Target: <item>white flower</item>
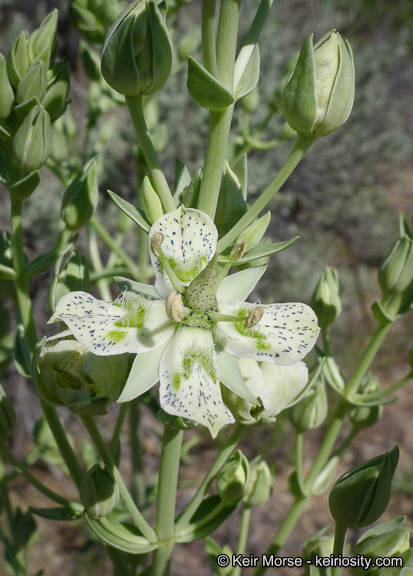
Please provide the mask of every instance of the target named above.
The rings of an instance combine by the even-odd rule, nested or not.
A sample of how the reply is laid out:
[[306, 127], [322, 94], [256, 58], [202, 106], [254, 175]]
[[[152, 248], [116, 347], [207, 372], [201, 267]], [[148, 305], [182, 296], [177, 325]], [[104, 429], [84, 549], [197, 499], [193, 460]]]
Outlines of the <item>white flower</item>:
[[97, 355], [132, 353], [137, 354], [127, 382], [118, 401], [129, 401], [145, 392], [160, 380], [160, 406], [169, 414], [191, 419], [208, 427], [214, 438], [222, 426], [234, 422], [234, 418], [222, 400], [220, 383], [253, 405], [259, 402], [247, 387], [238, 365], [237, 356], [280, 366], [294, 365], [312, 349], [318, 336], [317, 318], [309, 306], [298, 303], [263, 305], [255, 315], [256, 305], [244, 302], [265, 271], [265, 267], [251, 268], [224, 278], [218, 287], [214, 264], [218, 231], [211, 219], [199, 210], [181, 208], [158, 219], [151, 228], [149, 238], [152, 245], [151, 258], [156, 277], [155, 287], [122, 279], [117, 280], [127, 288], [113, 304], [103, 302], [84, 292], [74, 292], [61, 299], [50, 322], [63, 320], [78, 342]]

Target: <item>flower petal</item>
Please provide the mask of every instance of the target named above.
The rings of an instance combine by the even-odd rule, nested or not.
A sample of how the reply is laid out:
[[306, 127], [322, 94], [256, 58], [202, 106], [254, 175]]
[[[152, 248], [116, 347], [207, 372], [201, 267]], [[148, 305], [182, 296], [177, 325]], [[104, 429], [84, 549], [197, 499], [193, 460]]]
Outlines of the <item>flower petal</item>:
[[159, 372], [161, 359], [170, 341], [168, 338], [162, 345], [155, 349], [148, 352], [137, 354], [133, 364], [127, 381], [117, 401], [121, 403], [130, 401], [144, 393], [159, 381]]
[[[216, 227], [210, 217], [198, 210], [181, 206], [176, 211], [165, 214], [152, 225], [149, 235], [149, 242], [156, 233], [161, 233], [165, 236], [161, 247], [164, 254], [169, 261], [176, 274], [183, 284], [188, 286], [195, 276], [204, 269], [215, 253], [218, 235]], [[155, 271], [156, 279], [155, 286], [158, 293], [164, 297], [173, 289], [172, 285], [158, 257], [150, 251], [150, 258]]]
[[164, 300], [154, 301], [145, 300], [142, 296], [130, 295], [125, 304], [121, 302], [111, 304], [98, 300], [86, 292], [73, 292], [61, 298], [56, 307], [56, 312], [48, 323], [60, 320], [64, 322], [78, 342], [91, 352], [97, 355], [110, 355], [128, 353], [146, 352], [154, 349], [163, 344], [172, 334], [175, 328], [166, 314]]
[[275, 416], [287, 408], [293, 405], [300, 400], [308, 382], [308, 369], [304, 362], [300, 361], [288, 366], [278, 366], [267, 363], [262, 363], [260, 368], [264, 379], [264, 387], [259, 395], [264, 407], [263, 415]]
[[161, 361], [160, 372], [160, 397], [161, 407], [170, 414], [193, 420], [209, 428], [211, 433], [214, 438], [222, 426], [235, 422], [232, 415], [223, 402], [216, 367], [216, 358], [211, 331], [200, 328], [181, 326], [169, 345]]
[[218, 302], [227, 302], [237, 300], [245, 300], [252, 291], [265, 272], [267, 267], [267, 265], [251, 268], [238, 272], [224, 278], [219, 287], [217, 293], [217, 298]]
[[291, 365], [304, 357], [314, 347], [319, 332], [316, 315], [310, 307], [301, 303], [275, 304], [264, 306], [264, 315], [258, 324], [251, 328], [244, 328], [244, 321], [255, 305], [242, 302], [232, 302], [219, 304], [219, 311], [224, 314], [235, 316], [240, 316], [240, 322], [235, 324], [228, 322], [218, 322], [213, 330], [215, 338], [226, 351], [237, 356], [280, 365]]

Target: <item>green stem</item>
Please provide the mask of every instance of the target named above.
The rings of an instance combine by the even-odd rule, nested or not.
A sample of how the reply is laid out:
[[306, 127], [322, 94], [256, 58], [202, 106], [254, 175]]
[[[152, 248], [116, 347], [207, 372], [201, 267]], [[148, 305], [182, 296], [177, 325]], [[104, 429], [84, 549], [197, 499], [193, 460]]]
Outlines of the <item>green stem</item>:
[[141, 149], [153, 179], [155, 189], [163, 205], [165, 212], [170, 212], [177, 209], [170, 190], [162, 170], [150, 137], [147, 128], [144, 116], [141, 96], [135, 98], [126, 96], [125, 99], [127, 105], [134, 125], [139, 145]]
[[[241, 523], [236, 554], [240, 554], [244, 555], [246, 550], [249, 530], [250, 521], [251, 517], [251, 508], [244, 505], [242, 513]], [[242, 567], [238, 566], [232, 571], [232, 576], [240, 576]]]
[[123, 426], [129, 407], [127, 403], [121, 403], [120, 406], [118, 415], [116, 421], [113, 434], [111, 440], [110, 447], [110, 451], [113, 457], [117, 451]]
[[202, 39], [203, 61], [205, 69], [209, 72], [216, 78], [218, 78], [218, 72], [216, 56], [215, 20], [216, 0], [202, 0]]
[[132, 476], [132, 495], [139, 508], [143, 508], [145, 505], [145, 486], [143, 460], [143, 447], [142, 426], [140, 414], [140, 407], [139, 398], [136, 398], [129, 403], [129, 420], [130, 440], [131, 454]]
[[[267, 549], [264, 555], [268, 556], [272, 554], [277, 555], [278, 552], [290, 535], [299, 519], [301, 516], [308, 499], [304, 498], [304, 499], [295, 500], [279, 529], [275, 537]], [[261, 576], [266, 573], [267, 568], [262, 565], [262, 559], [259, 565], [252, 574], [252, 576]]]
[[300, 484], [303, 480], [303, 466], [302, 468], [303, 460], [303, 433], [298, 431], [297, 430], [295, 440], [295, 449], [294, 453], [295, 459], [295, 464], [296, 470]]
[[[94, 271], [98, 273], [102, 271], [103, 267], [98, 247], [96, 235], [96, 231], [92, 227], [88, 226], [88, 237], [89, 251], [90, 257]], [[96, 282], [98, 288], [101, 296], [104, 301], [108, 302], [112, 302], [113, 298], [109, 287], [109, 281], [105, 278], [99, 278]]]
[[53, 491], [48, 488], [34, 476], [30, 473], [25, 465], [17, 459], [14, 456], [4, 444], [0, 446], [0, 453], [3, 458], [7, 459], [18, 472], [31, 484], [40, 492], [42, 493], [50, 499], [62, 505], [63, 506], [67, 507], [72, 505], [71, 501], [59, 495]]
[[[210, 111], [209, 118], [209, 128], [202, 179], [199, 196], [198, 208], [214, 219], [218, 200], [227, 144], [234, 106], [233, 104], [224, 110], [216, 111]], [[216, 52], [218, 78], [221, 84], [231, 92], [233, 91], [235, 57], [239, 22], [240, 0], [222, 0], [220, 10], [217, 35]], [[209, 49], [209, 44], [205, 47]]]
[[114, 567], [115, 571], [115, 576], [131, 576], [131, 568], [128, 563], [126, 559], [125, 554], [119, 550], [107, 544], [106, 549], [107, 553]]
[[[334, 540], [333, 553], [334, 557], [336, 557], [343, 554], [347, 529], [346, 527], [336, 523], [335, 528]], [[331, 572], [331, 576], [341, 576], [342, 570], [341, 566], [334, 566]]]
[[314, 138], [305, 136], [298, 134], [295, 144], [286, 161], [275, 177], [267, 187], [238, 222], [224, 237], [219, 240], [217, 247], [218, 251], [221, 252], [236, 240], [246, 227], [251, 224], [289, 177], [315, 140]]
[[180, 516], [176, 523], [176, 531], [178, 532], [187, 526], [195, 512], [201, 503], [212, 482], [235, 448], [240, 440], [245, 430], [244, 426], [238, 424], [235, 429], [224, 448], [220, 452], [217, 458], [205, 477], [185, 511]]
[[15, 200], [12, 195], [11, 202], [11, 234], [13, 258], [13, 266], [17, 276], [15, 283], [16, 292], [21, 321], [24, 327], [25, 335], [29, 350], [31, 355], [36, 345], [38, 340], [33, 314], [32, 305], [29, 293], [29, 280], [26, 272], [23, 242], [22, 219], [22, 214], [23, 204], [21, 200]]
[[109, 248], [118, 255], [121, 260], [130, 268], [131, 272], [135, 277], [139, 278], [139, 268], [136, 264], [126, 253], [115, 241], [103, 225], [98, 221], [96, 217], [91, 217], [90, 223], [96, 231], [97, 233]]
[[150, 542], [155, 542], [157, 539], [155, 532], [149, 525], [141, 514], [133, 500], [119, 471], [115, 464], [112, 456], [97, 427], [93, 417], [89, 415], [82, 415], [81, 419], [106, 467], [110, 470], [119, 489], [120, 497], [132, 520], [141, 532], [143, 536], [147, 538]]
[[162, 441], [162, 447], [158, 481], [158, 486], [156, 520], [156, 531], [161, 544], [155, 551], [153, 555], [152, 576], [168, 576], [171, 559], [174, 546], [175, 523], [175, 511], [176, 497], [181, 449], [183, 435], [183, 431], [179, 430], [175, 430], [165, 426]]

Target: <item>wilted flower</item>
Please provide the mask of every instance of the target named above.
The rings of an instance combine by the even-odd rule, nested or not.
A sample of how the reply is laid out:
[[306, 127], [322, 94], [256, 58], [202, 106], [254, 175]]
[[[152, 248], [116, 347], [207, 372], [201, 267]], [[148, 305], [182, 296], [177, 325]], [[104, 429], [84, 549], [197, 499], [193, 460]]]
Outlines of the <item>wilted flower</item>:
[[222, 279], [215, 258], [217, 230], [212, 220], [205, 214], [195, 209], [181, 207], [159, 218], [152, 226], [149, 235], [151, 250], [150, 255], [156, 277], [155, 287], [122, 279], [117, 280], [126, 289], [113, 304], [103, 302], [84, 292], [74, 292], [61, 299], [50, 322], [63, 321], [78, 341], [90, 351], [101, 356], [128, 353], [138, 354], [119, 401], [128, 401], [140, 395], [160, 380], [160, 403], [166, 413], [194, 420], [208, 427], [214, 437], [223, 425], [234, 422], [234, 418], [222, 400], [220, 383], [252, 403], [259, 403], [245, 385], [237, 364], [236, 356], [281, 366], [295, 364], [311, 350], [318, 336], [317, 318], [309, 306], [299, 303], [277, 304], [258, 306], [242, 301], [249, 295], [264, 272], [264, 267], [247, 269]]

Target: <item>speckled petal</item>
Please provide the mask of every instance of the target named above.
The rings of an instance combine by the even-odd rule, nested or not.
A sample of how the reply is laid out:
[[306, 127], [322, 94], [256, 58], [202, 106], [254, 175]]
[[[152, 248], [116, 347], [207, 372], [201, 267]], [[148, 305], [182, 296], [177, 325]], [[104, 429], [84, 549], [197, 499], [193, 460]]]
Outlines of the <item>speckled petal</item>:
[[[263, 305], [264, 315], [258, 324], [252, 328], [244, 328], [242, 317], [239, 323], [235, 324], [228, 322], [218, 322], [213, 330], [215, 338], [226, 351], [237, 356], [280, 365], [292, 365], [308, 354], [315, 344], [319, 332], [316, 315], [310, 307], [301, 303]], [[242, 311], [247, 315], [256, 305], [240, 302], [222, 303], [218, 309], [224, 314], [236, 316]]]
[[142, 326], [123, 325], [122, 320], [125, 316], [126, 311], [121, 305], [108, 303], [98, 300], [86, 292], [73, 292], [63, 297], [58, 303], [55, 313], [49, 322], [63, 321], [76, 339], [88, 350], [97, 355], [109, 355], [144, 352], [154, 349], [163, 344], [172, 334], [175, 328], [166, 314], [164, 301], [145, 301], [147, 305]]
[[[170, 261], [177, 275], [184, 285], [188, 286], [195, 276], [200, 273], [214, 256], [218, 237], [217, 230], [211, 218], [199, 210], [193, 209], [187, 209], [182, 206], [175, 211], [166, 214], [154, 222], [149, 233], [149, 241], [157, 233], [161, 233], [165, 236], [161, 247], [164, 254]], [[150, 258], [155, 271], [156, 279], [155, 285], [157, 292], [165, 298], [173, 288], [159, 258], [150, 251]]]
[[170, 414], [193, 420], [209, 428], [210, 432], [214, 438], [222, 426], [235, 422], [232, 415], [222, 400], [219, 380], [216, 370], [216, 360], [211, 331], [206, 329], [181, 326], [168, 347], [161, 361], [160, 370], [160, 397], [161, 407]]

